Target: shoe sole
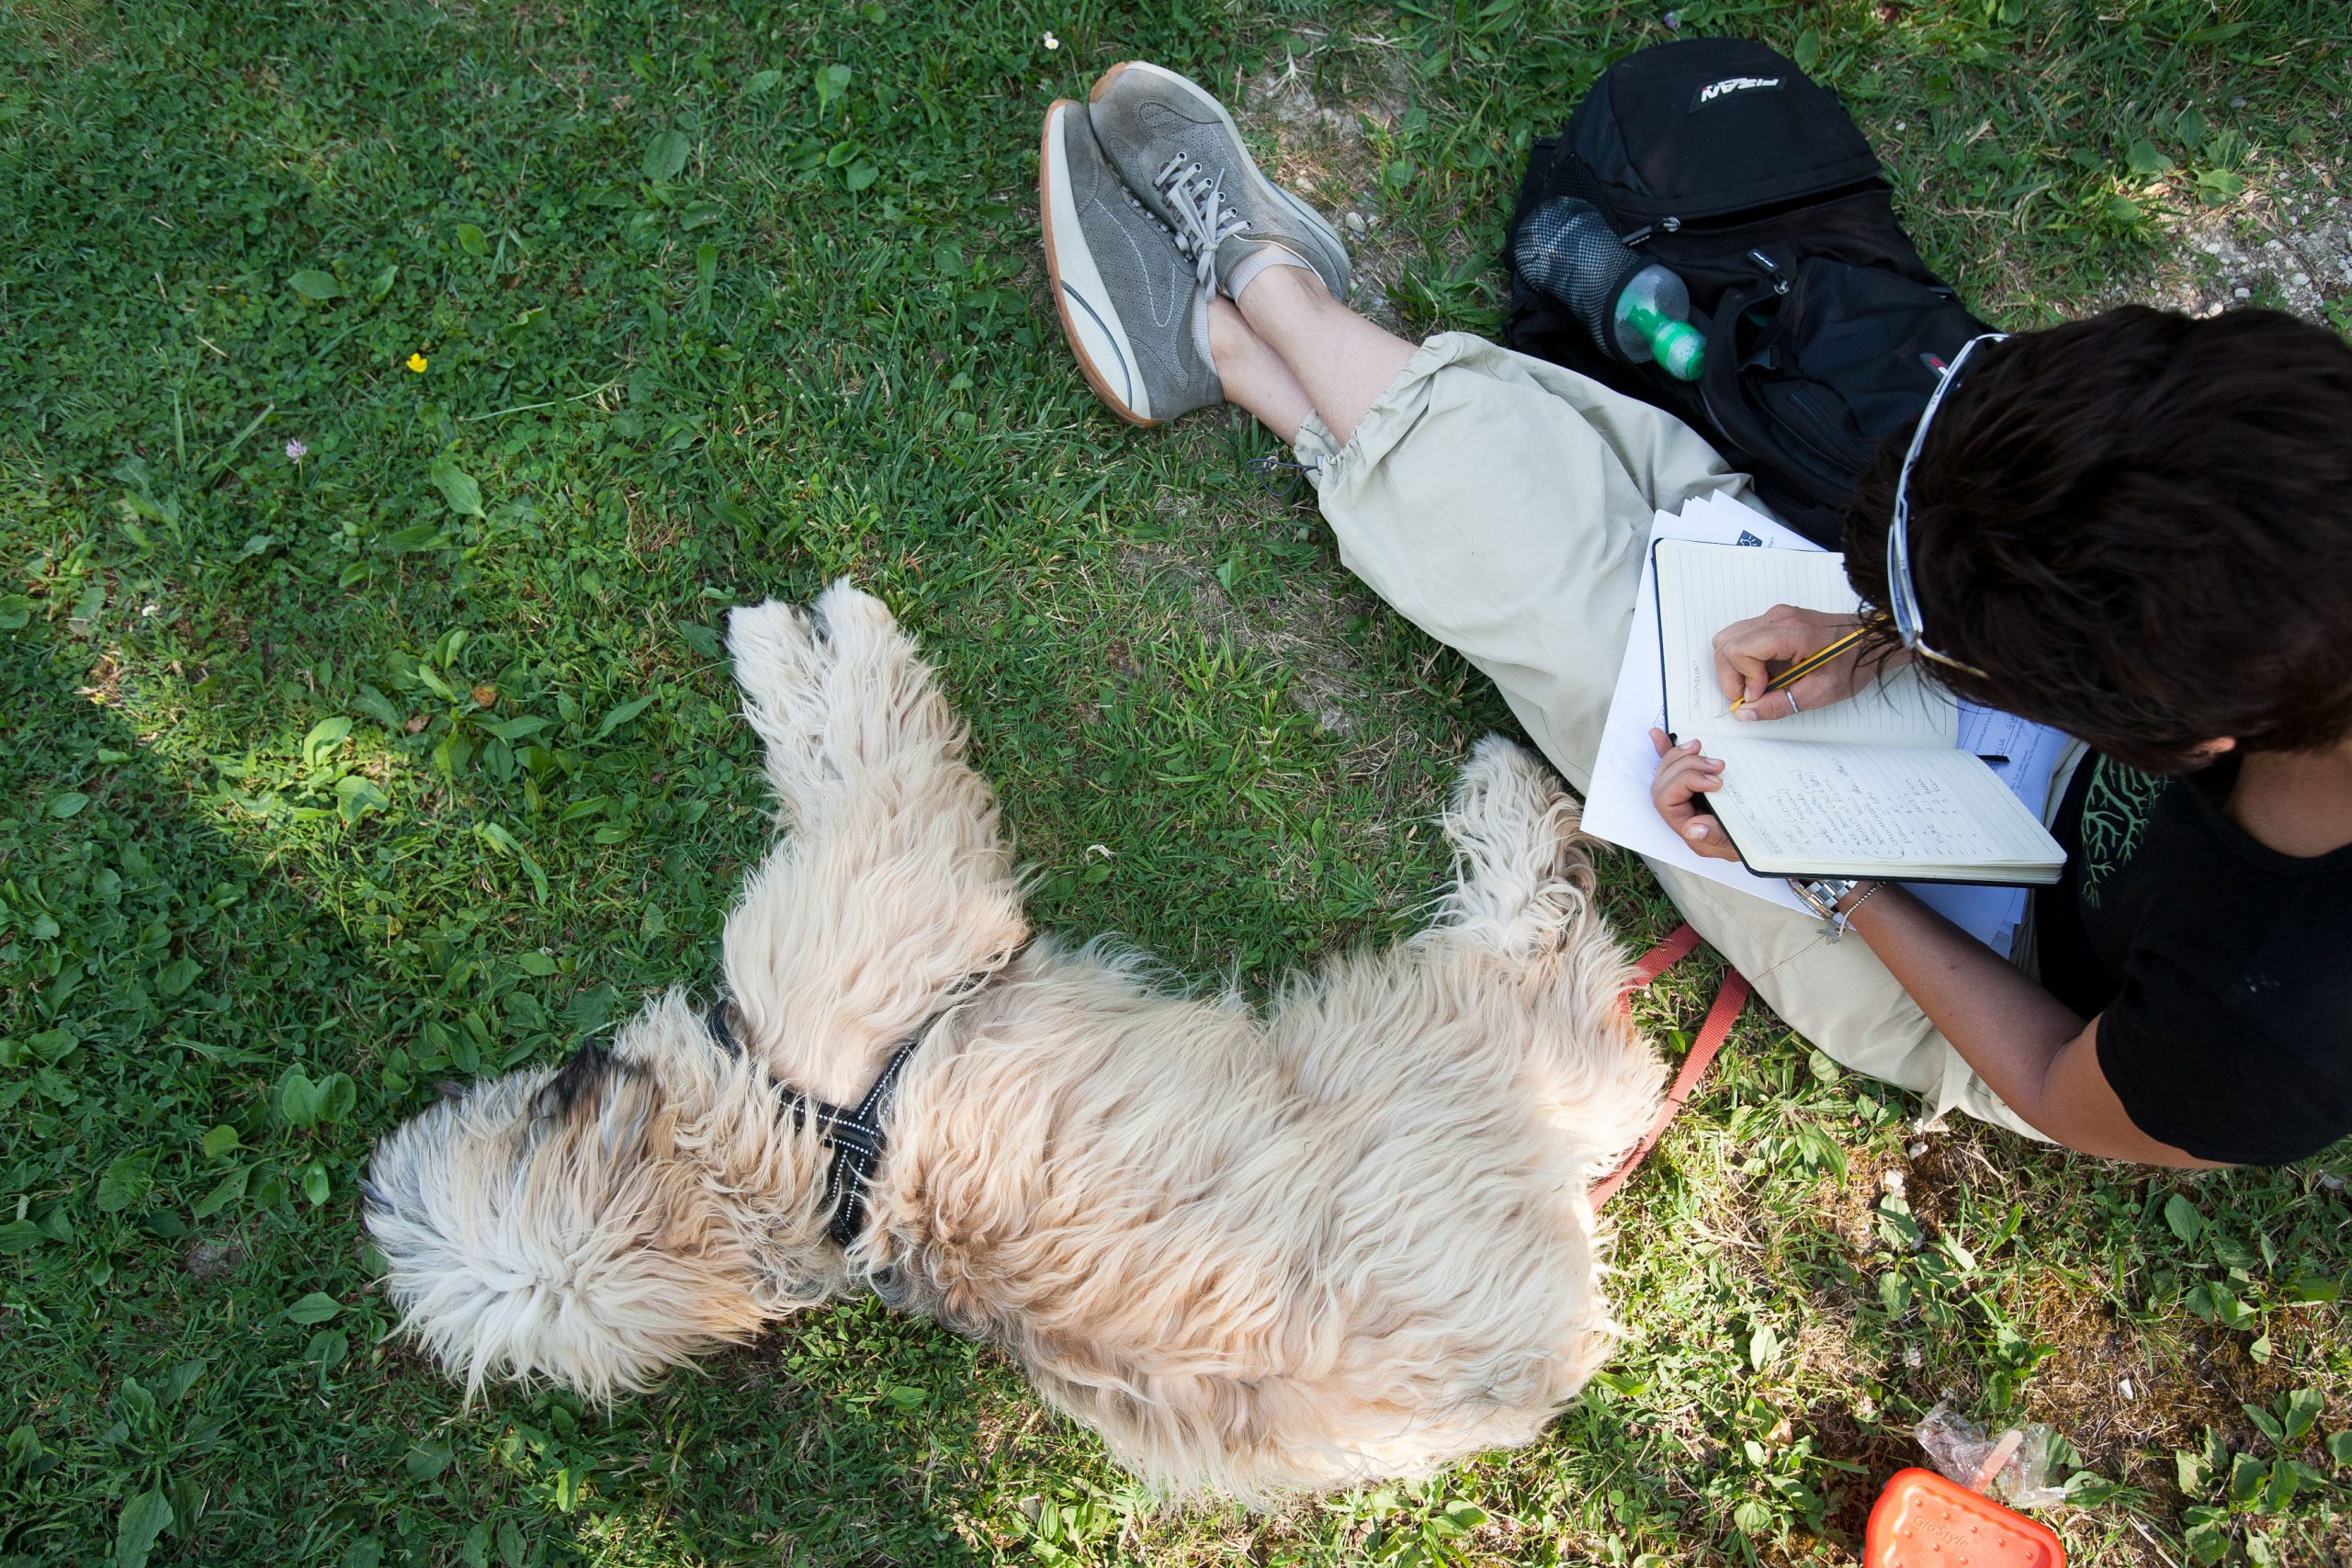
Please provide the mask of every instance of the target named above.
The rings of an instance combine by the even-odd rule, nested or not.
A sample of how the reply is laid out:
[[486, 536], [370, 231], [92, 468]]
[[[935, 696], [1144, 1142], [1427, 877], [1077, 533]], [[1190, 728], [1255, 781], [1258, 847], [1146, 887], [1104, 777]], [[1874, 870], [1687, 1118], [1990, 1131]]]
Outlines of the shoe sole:
[[1196, 84], [1176, 73], [1140, 60], [1116, 63], [1102, 73], [1090, 89], [1088, 103], [1099, 102], [1116, 79], [1131, 70], [1178, 89], [1216, 116], [1237, 146], [1245, 150], [1244, 170], [1256, 200], [1280, 206], [1295, 214], [1300, 222], [1323, 239], [1337, 262], [1341, 285], [1335, 297], [1343, 304], [1352, 288], [1352, 275], [1345, 246], [1337, 231], [1306, 202], [1266, 178], [1248, 152], [1237, 124], [1221, 103]]
[[1046, 259], [1057, 312], [1066, 337], [1091, 389], [1125, 422], [1149, 428], [1163, 423], [1153, 416], [1130, 342], [1108, 301], [1108, 294], [1080, 223], [1063, 142], [1062, 123], [1065, 113], [1084, 114], [1084, 105], [1062, 98], [1049, 106], [1040, 146], [1039, 207]]

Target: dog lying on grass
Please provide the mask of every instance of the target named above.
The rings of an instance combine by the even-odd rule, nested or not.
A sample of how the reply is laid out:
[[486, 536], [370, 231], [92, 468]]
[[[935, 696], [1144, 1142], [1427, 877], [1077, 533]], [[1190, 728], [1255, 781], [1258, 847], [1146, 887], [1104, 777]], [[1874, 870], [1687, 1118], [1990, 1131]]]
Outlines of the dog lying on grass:
[[1659, 1103], [1661, 1066], [1619, 1016], [1623, 958], [1593, 910], [1573, 804], [1530, 755], [1497, 738], [1476, 750], [1444, 817], [1459, 874], [1429, 929], [1385, 953], [1340, 960], [1290, 984], [1262, 1019], [1233, 1001], [1164, 995], [1119, 950], [1032, 940], [990, 788], [962, 759], [964, 728], [882, 604], [842, 583], [807, 613], [773, 602], [732, 614], [729, 646], [786, 828], [725, 928], [725, 1002], [707, 1014], [676, 991], [648, 1005], [605, 1050], [483, 1082], [395, 1130], [373, 1154], [365, 1216], [406, 1322], [472, 1395], [487, 1379], [553, 1379], [595, 1399], [649, 1388], [668, 1366], [861, 1288], [1005, 1348], [1050, 1402], [1101, 1434], [1117, 1461], [1175, 1495], [1220, 1493], [1252, 1501], [1431, 1471], [1476, 1451], [1531, 1441], [1585, 1380], [1611, 1338], [1589, 1187], [1636, 1142]]

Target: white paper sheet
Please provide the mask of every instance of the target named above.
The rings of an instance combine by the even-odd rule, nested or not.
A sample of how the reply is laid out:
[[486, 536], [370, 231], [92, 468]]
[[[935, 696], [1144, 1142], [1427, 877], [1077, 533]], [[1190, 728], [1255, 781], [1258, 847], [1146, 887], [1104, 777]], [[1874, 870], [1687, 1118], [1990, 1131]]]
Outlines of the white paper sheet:
[[[1646, 731], [1663, 724], [1662, 659], [1657, 630], [1657, 588], [1645, 548], [1644, 569], [1626, 647], [1585, 805], [1582, 828], [1594, 836], [1792, 909], [1806, 908], [1782, 879], [1755, 877], [1737, 863], [1701, 857], [1671, 831], [1652, 805], [1649, 791], [1657, 759]], [[1652, 521], [1651, 543], [1665, 537], [1783, 548], [1815, 549], [1804, 536], [1716, 491], [1686, 503], [1679, 515], [1660, 511]]]
[[[1657, 760], [1646, 731], [1663, 722], [1661, 655], [1657, 632], [1656, 584], [1646, 560], [1619, 676], [1585, 806], [1583, 829], [1595, 836], [1788, 908], [1805, 909], [1784, 880], [1750, 874], [1740, 863], [1701, 857], [1668, 829], [1651, 804], [1649, 788]], [[2007, 754], [2011, 761], [1993, 770], [2038, 819], [2045, 814], [2052, 769], [2068, 742], [2063, 734], [2006, 714], [1962, 704], [1960, 745], [1980, 755]], [[1770, 548], [1816, 550], [1819, 546], [1717, 491], [1686, 503], [1679, 515], [1659, 512], [1653, 520], [1651, 540], [1677, 538]], [[1910, 891], [2007, 958], [2025, 906], [2026, 889], [1986, 885], [1910, 885]]]

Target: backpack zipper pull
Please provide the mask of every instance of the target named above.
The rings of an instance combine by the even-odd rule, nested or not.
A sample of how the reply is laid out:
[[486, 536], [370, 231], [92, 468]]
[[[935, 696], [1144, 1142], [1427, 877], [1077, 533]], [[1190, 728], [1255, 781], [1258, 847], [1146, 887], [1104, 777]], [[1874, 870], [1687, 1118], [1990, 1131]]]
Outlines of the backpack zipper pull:
[[1681, 221], [1679, 217], [1669, 216], [1652, 225], [1645, 225], [1622, 237], [1621, 243], [1630, 248], [1639, 246], [1659, 230], [1670, 234], [1679, 231]]
[[1784, 296], [1790, 292], [1791, 285], [1789, 278], [1776, 264], [1760, 250], [1752, 250], [1747, 254], [1747, 257], [1760, 268], [1771, 281], [1774, 294]]

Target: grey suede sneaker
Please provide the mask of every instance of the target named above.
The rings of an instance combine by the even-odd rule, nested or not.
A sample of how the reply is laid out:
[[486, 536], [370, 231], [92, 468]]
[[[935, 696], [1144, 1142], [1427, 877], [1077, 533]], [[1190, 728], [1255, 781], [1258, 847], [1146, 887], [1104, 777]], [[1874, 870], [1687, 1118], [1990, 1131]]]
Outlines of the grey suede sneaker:
[[1224, 399], [1211, 358], [1206, 327], [1212, 291], [1199, 281], [1195, 259], [1185, 244], [1123, 185], [1097, 141], [1083, 106], [1065, 98], [1048, 107], [1040, 152], [1040, 211], [1048, 266], [1062, 327], [1090, 386], [1120, 417], [1147, 427]]
[[1340, 235], [1303, 200], [1271, 183], [1252, 162], [1231, 118], [1212, 95], [1185, 77], [1147, 62], [1130, 62], [1113, 66], [1091, 87], [1088, 112], [1095, 135], [1122, 179], [1159, 218], [1190, 241], [1204, 279], [1232, 299], [1266, 265], [1285, 263], [1311, 267], [1335, 299], [1346, 300], [1352, 276]]

